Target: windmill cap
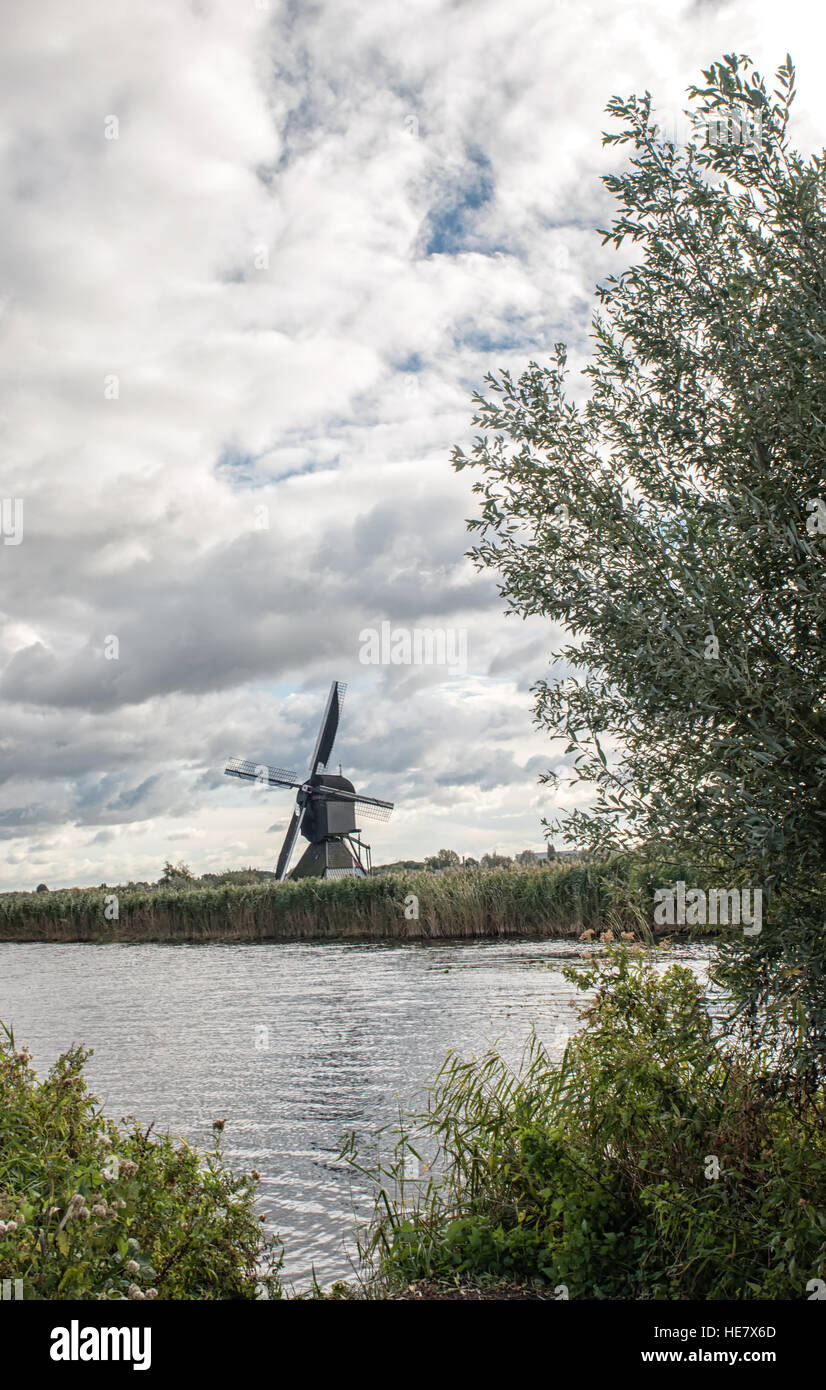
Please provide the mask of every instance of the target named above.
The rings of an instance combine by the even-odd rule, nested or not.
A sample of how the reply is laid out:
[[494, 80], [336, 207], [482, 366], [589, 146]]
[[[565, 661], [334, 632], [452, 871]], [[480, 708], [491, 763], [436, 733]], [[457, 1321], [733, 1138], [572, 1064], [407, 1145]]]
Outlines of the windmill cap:
[[311, 780], [311, 786], [320, 786], [332, 789], [345, 791], [355, 794], [355, 788], [352, 782], [343, 776], [331, 774], [316, 774]]

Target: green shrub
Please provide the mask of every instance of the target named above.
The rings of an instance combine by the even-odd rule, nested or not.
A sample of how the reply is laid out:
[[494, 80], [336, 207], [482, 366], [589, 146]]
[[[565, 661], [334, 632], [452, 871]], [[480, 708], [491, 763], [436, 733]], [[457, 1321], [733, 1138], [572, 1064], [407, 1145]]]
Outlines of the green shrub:
[[[409, 1117], [388, 1164], [374, 1159], [368, 1167], [379, 1185], [375, 1218], [361, 1238], [362, 1253], [382, 1281], [454, 1276], [535, 1279], [564, 1287], [559, 1296], [605, 1299], [805, 1299], [809, 1280], [826, 1278], [826, 1129], [823, 1093], [774, 1074], [768, 1059], [748, 1052], [739, 1039], [718, 1035], [697, 978], [680, 965], [659, 973], [648, 959], [613, 948], [570, 976], [593, 993], [580, 1030], [557, 1061], [533, 1038], [523, 1069], [515, 1076], [494, 1052], [470, 1063], [449, 1055], [436, 1080], [426, 1113]], [[429, 1181], [412, 1186], [405, 1178], [405, 1154], [431, 1152], [440, 1154]], [[344, 1153], [363, 1168], [351, 1141]]]
[[61, 1056], [41, 1082], [32, 1071], [28, 1049], [17, 1049], [12, 1032], [4, 1027], [0, 1043], [0, 1280], [22, 1280], [25, 1299], [253, 1299], [258, 1284], [269, 1297], [280, 1297], [280, 1246], [264, 1235], [255, 1208], [256, 1175], [236, 1175], [223, 1165], [219, 1136], [206, 1154], [168, 1136], [153, 1136], [132, 1119], [121, 1128], [102, 1116], [97, 1100], [87, 1092], [82, 1070], [90, 1052], [75, 1046]]

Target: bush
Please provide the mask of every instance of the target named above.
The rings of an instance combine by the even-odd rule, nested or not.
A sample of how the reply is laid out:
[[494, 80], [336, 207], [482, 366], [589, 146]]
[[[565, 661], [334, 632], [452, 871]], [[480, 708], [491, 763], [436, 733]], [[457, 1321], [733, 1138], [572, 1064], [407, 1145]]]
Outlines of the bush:
[[5, 1035], [0, 1044], [0, 1280], [22, 1280], [24, 1299], [253, 1299], [259, 1284], [268, 1297], [280, 1297], [280, 1245], [264, 1235], [254, 1207], [257, 1175], [237, 1175], [224, 1167], [218, 1135], [206, 1155], [167, 1136], [149, 1136], [133, 1118], [121, 1128], [102, 1116], [97, 1100], [87, 1092], [82, 1070], [90, 1052], [75, 1046], [61, 1056], [41, 1082], [32, 1071], [28, 1049], [17, 1049], [12, 1032], [1, 1025]]
[[[557, 1061], [533, 1038], [525, 1066], [517, 1078], [494, 1052], [472, 1063], [449, 1056], [436, 1079], [426, 1113], [411, 1117], [388, 1165], [370, 1165], [380, 1189], [374, 1221], [361, 1240], [362, 1252], [384, 1282], [454, 1277], [539, 1280], [560, 1288], [560, 1296], [605, 1299], [805, 1299], [809, 1280], [826, 1278], [826, 1133], [823, 1092], [778, 1078], [767, 1061], [717, 1033], [700, 985], [690, 970], [674, 965], [661, 975], [648, 960], [613, 948], [583, 969], [568, 972], [581, 988], [594, 991], [582, 1028]], [[405, 1155], [439, 1149], [434, 1173], [411, 1207]]]

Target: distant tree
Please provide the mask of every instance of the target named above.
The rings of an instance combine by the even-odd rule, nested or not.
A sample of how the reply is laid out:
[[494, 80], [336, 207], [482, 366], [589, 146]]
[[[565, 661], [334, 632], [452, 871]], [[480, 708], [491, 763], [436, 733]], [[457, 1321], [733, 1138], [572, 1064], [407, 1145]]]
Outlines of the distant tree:
[[40, 893], [44, 892], [48, 892], [50, 891], [45, 883], [41, 883], [36, 887], [36, 892]]
[[466, 869], [475, 869], [479, 867], [479, 861], [474, 858], [475, 857], [466, 856], [463, 862], [463, 867]]
[[160, 882], [168, 886], [179, 886], [184, 883], [195, 883], [195, 878], [189, 866], [185, 862], [180, 862], [176, 865], [166, 860]]
[[430, 870], [439, 870], [459, 866], [461, 861], [459, 855], [454, 851], [446, 849], [440, 849], [435, 856], [427, 857], [425, 861], [426, 868]]
[[402, 871], [424, 871], [426, 867], [424, 861], [406, 860], [394, 861], [388, 864], [380, 865], [373, 865], [373, 871], [374, 875], [381, 875], [394, 873], [398, 873]]
[[536, 855], [534, 851], [526, 849], [516, 855], [515, 862], [520, 865], [526, 867], [535, 865], [536, 861]]
[[494, 852], [483, 854], [481, 861], [481, 867], [486, 869], [503, 867], [507, 867], [511, 865], [513, 861], [508, 857]]

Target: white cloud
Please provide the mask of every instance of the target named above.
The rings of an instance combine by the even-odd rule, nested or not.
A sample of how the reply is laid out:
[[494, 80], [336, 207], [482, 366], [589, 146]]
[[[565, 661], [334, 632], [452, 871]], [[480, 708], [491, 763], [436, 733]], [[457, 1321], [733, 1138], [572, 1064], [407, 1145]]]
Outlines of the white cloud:
[[[809, 7], [598, 0], [588, 4], [487, 0], [322, 0], [318, 5], [92, 0], [77, 8], [45, 0], [0, 14], [0, 215], [0, 334], [4, 380], [0, 495], [25, 499], [25, 542], [0, 549], [0, 828], [7, 850], [0, 888], [154, 876], [179, 838], [197, 870], [271, 860], [289, 806], [233, 786], [220, 775], [225, 755], [287, 760], [307, 747], [330, 678], [353, 681], [338, 754], [364, 788], [397, 799], [398, 816], [375, 833], [375, 857], [421, 855], [450, 840], [468, 853], [541, 843], [539, 816], [553, 812], [536, 772], [557, 757], [531, 725], [529, 683], [544, 674], [552, 635], [542, 624], [505, 621], [493, 582], [464, 561], [469, 480], [449, 470], [449, 448], [470, 433], [470, 393], [493, 366], [519, 368], [567, 338], [575, 366], [585, 355], [593, 283], [616, 265], [591, 229], [609, 212], [599, 175], [619, 156], [600, 147], [604, 105], [613, 92], [648, 89], [671, 104], [714, 56], [739, 48], [772, 72], [789, 47], [799, 61], [799, 140], [814, 144], [824, 114]], [[358, 632], [385, 619], [413, 626], [452, 624], [468, 629], [469, 678], [358, 665]], [[117, 139], [104, 138], [108, 116], [118, 117]], [[104, 654], [109, 636], [120, 642], [117, 661]]]

